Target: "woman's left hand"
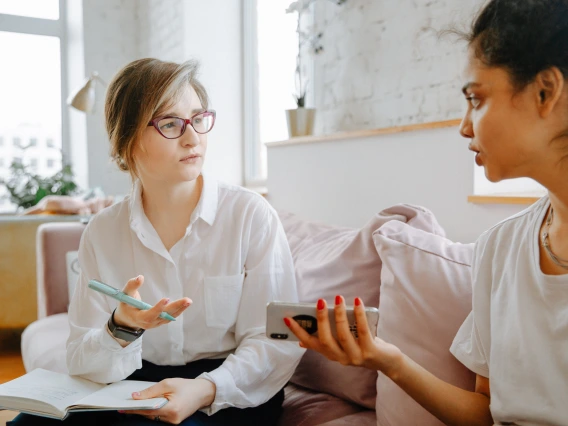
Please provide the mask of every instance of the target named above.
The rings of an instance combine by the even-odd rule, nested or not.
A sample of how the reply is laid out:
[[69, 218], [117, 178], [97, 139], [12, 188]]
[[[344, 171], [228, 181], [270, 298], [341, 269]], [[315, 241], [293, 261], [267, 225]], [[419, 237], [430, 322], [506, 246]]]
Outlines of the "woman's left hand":
[[146, 389], [132, 395], [133, 399], [138, 400], [160, 397], [165, 397], [169, 402], [162, 408], [154, 410], [121, 411], [121, 413], [142, 415], [147, 418], [154, 420], [172, 424], [179, 424], [198, 410], [212, 404], [215, 398], [216, 389], [215, 384], [208, 380], [204, 379], [193, 379], [170, 378], [162, 381]]

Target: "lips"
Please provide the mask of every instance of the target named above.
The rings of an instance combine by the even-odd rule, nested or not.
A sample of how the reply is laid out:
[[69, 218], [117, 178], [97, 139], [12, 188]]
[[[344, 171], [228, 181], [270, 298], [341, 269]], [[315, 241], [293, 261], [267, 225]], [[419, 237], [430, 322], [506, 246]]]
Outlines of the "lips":
[[189, 155], [180, 159], [181, 162], [189, 160], [196, 159], [200, 157], [200, 155], [194, 154], [190, 155]]

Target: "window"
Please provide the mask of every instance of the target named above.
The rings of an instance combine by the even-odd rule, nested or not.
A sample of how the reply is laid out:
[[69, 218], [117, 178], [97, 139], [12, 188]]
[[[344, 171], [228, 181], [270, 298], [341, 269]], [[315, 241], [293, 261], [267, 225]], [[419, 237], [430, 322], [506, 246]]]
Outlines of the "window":
[[4, 137], [2, 136], [0, 136], [0, 146], [3, 146], [4, 144]]
[[[0, 118], [0, 139], [12, 141], [12, 146], [0, 145], [0, 155], [6, 167], [3, 173], [4, 178], [10, 178], [9, 166], [13, 157], [16, 162], [33, 165], [32, 152], [37, 166], [38, 162], [37, 158], [46, 158], [48, 151], [52, 155], [59, 155], [64, 145], [62, 130], [67, 128], [63, 112], [67, 107], [62, 103], [66, 96], [66, 85], [61, 84], [66, 66], [62, 61], [65, 57], [66, 26], [60, 8], [66, 7], [66, 0], [0, 0], [0, 57], [13, 59], [4, 62], [0, 70]], [[9, 202], [0, 209], [0, 212], [14, 211], [16, 207]], [[38, 141], [50, 139], [53, 146], [49, 150]], [[53, 173], [39, 167], [38, 174]], [[29, 94], [33, 94], [32, 101]]]
[[0, 158], [0, 167], [4, 167], [5, 165], [5, 160], [4, 158]]
[[48, 148], [52, 148], [56, 145], [54, 145], [54, 140], [52, 138], [48, 138], [46, 141], [46, 147]]
[[47, 168], [52, 169], [54, 168], [55, 162], [53, 159], [48, 159], [47, 162]]
[[52, 20], [59, 20], [59, 0], [20, 0], [16, 1], [12, 0], [0, 0], [0, 14], [5, 14], [36, 18], [40, 18]]
[[37, 169], [38, 164], [38, 160], [36, 158], [32, 158], [31, 160], [30, 158], [30, 166], [35, 169], [36, 167]]
[[539, 196], [543, 195], [547, 192], [542, 185], [531, 179], [527, 178], [509, 179], [495, 183], [491, 182], [485, 177], [484, 170], [482, 167], [475, 166], [474, 173], [474, 195], [512, 195]]
[[245, 92], [250, 96], [244, 101], [248, 117], [245, 126], [245, 184], [249, 186], [263, 185], [267, 175], [266, 164], [266, 150], [265, 143], [287, 139], [288, 135], [285, 110], [297, 107], [293, 97], [295, 93], [295, 75], [298, 40], [296, 31], [297, 13], [286, 13], [287, 7], [291, 4], [291, 0], [245, 0], [245, 19], [244, 26], [247, 30], [245, 34]]

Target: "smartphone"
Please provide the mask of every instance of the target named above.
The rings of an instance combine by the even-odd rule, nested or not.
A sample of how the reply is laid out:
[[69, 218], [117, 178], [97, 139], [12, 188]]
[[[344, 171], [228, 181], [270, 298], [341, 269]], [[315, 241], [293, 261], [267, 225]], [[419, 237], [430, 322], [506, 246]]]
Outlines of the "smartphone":
[[[284, 317], [292, 318], [311, 335], [317, 335], [316, 304], [293, 303], [283, 302], [271, 302], [267, 304], [267, 312], [266, 335], [271, 339], [291, 341], [298, 341], [298, 339], [284, 323]], [[379, 317], [379, 309], [366, 306], [365, 310], [368, 324], [372, 335], [376, 336]], [[346, 312], [350, 330], [354, 337], [358, 338], [354, 311], [354, 306], [346, 306]], [[334, 338], [337, 338], [334, 310], [334, 306], [328, 306], [328, 315], [332, 334]]]

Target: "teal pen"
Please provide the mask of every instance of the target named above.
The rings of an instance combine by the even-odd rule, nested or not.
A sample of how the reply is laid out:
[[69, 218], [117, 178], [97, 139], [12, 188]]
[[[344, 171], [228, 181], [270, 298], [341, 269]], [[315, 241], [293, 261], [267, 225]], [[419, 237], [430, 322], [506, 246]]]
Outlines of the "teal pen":
[[[141, 310], [148, 310], [153, 306], [127, 295], [120, 290], [96, 280], [93, 279], [88, 282], [88, 287], [111, 297], [119, 301], [127, 304]], [[162, 312], [159, 316], [164, 319], [171, 321], [175, 321], [175, 318], [166, 312]]]

